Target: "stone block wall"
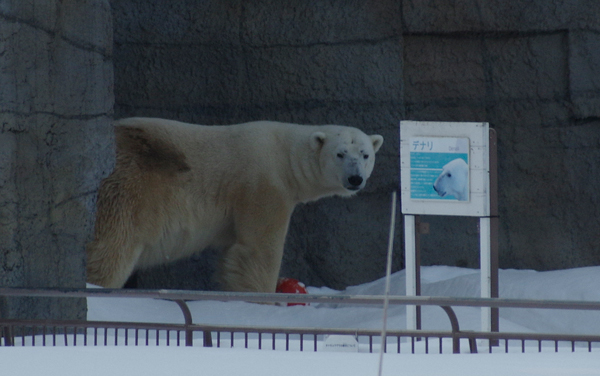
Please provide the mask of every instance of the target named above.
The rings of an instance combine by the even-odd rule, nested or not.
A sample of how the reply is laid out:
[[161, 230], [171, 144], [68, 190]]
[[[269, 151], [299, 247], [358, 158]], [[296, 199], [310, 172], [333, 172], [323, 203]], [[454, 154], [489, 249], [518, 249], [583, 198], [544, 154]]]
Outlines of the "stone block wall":
[[[395, 0], [328, 1], [324, 2], [257, 0], [148, 2], [140, 0], [112, 0], [115, 31], [115, 116], [156, 116], [204, 124], [227, 124], [263, 119], [312, 124], [334, 123], [355, 126], [386, 137], [374, 173], [365, 191], [350, 200], [333, 198], [299, 206], [293, 216], [281, 274], [299, 278], [308, 283], [339, 288], [369, 281], [383, 276], [389, 219], [390, 194], [398, 185], [398, 124], [400, 120], [487, 121], [497, 130], [499, 142], [500, 266], [506, 268], [556, 269], [600, 264], [600, 195], [595, 188], [600, 180], [600, 63], [600, 7], [595, 0], [572, 2], [549, 0], [461, 0], [457, 1]], [[475, 219], [455, 217], [425, 217], [432, 232], [422, 237], [422, 264], [439, 264], [478, 267], [478, 237]], [[213, 288], [208, 281], [213, 253], [140, 274], [137, 281], [144, 287]], [[403, 266], [402, 222], [398, 222], [394, 258], [395, 271]]]
[[[600, 156], [600, 88], [597, 78], [600, 73], [600, 51], [598, 45], [600, 7], [593, 1], [568, 2], [558, 1], [465, 1], [435, 3], [416, 1], [404, 3], [405, 81], [406, 118], [422, 120], [487, 121], [499, 132], [499, 195], [501, 223], [500, 266], [507, 268], [558, 269], [600, 264], [600, 239], [596, 235], [600, 229], [600, 197], [592, 188], [600, 179], [600, 170], [595, 162]], [[423, 238], [424, 256], [431, 263], [477, 265], [476, 255], [470, 250], [476, 243], [449, 253], [443, 242], [449, 237], [459, 242], [464, 238], [458, 229], [450, 231], [446, 218], [431, 218], [433, 232], [447, 227], [446, 236], [429, 235]]]
[[[85, 287], [85, 243], [89, 240], [94, 221], [96, 193], [100, 180], [110, 172], [114, 158], [114, 146], [111, 121], [113, 108], [112, 17], [108, 0], [71, 1], [2, 0], [0, 4], [0, 286], [29, 287]], [[11, 299], [0, 301], [0, 316], [5, 317], [85, 317], [85, 301], [77, 299], [71, 300]]]

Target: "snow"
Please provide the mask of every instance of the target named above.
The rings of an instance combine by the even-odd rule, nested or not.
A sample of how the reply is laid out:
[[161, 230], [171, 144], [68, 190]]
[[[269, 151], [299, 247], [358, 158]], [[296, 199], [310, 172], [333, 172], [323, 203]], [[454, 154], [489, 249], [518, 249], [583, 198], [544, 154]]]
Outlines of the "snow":
[[[2, 348], [0, 356], [2, 360], [2, 373], [6, 375], [59, 375], [63, 376], [78, 375], [94, 376], [119, 375], [250, 375], [298, 376], [317, 375], [376, 375], [378, 368], [378, 354], [372, 354], [275, 352], [271, 351], [229, 349], [133, 347], [113, 348], [16, 348]], [[456, 376], [472, 375], [483, 376], [518, 376], [522, 375], [555, 376], [600, 375], [600, 362], [597, 354], [566, 353], [550, 354], [534, 354], [420, 355], [389, 355], [384, 356], [383, 375]]]
[[[173, 374], [240, 375], [377, 375], [379, 357], [378, 353], [368, 353], [368, 347], [364, 342], [359, 345], [359, 353], [312, 351], [311, 346], [305, 346], [305, 351], [280, 351], [231, 348], [225, 340], [222, 348], [145, 346], [29, 347], [0, 348], [0, 361], [3, 375], [167, 375]], [[600, 375], [600, 347], [590, 354], [585, 347], [572, 352], [569, 346], [554, 354], [554, 345], [538, 354], [537, 343], [523, 355], [519, 344], [508, 353], [478, 354], [423, 354], [423, 343], [419, 343], [416, 355], [402, 349], [402, 354], [388, 353], [384, 356], [383, 375], [409, 374], [414, 375]], [[189, 302], [194, 323], [221, 325], [352, 328], [382, 329], [382, 308], [320, 304], [287, 307], [271, 306], [239, 302], [200, 302]], [[542, 272], [527, 270], [500, 270], [500, 296], [504, 298], [600, 301], [600, 266]], [[500, 309], [500, 330], [508, 332], [527, 332], [600, 334], [600, 312], [527, 309]], [[88, 303], [88, 320], [95, 320], [183, 323], [183, 317], [177, 305], [167, 301], [147, 299], [89, 298]], [[442, 266], [422, 267], [422, 294], [432, 296], [479, 297], [479, 270]], [[385, 281], [378, 280], [341, 291], [324, 288], [308, 287], [310, 294], [382, 294]], [[423, 330], [450, 330], [449, 319], [439, 307], [423, 307]], [[462, 330], [481, 330], [480, 309], [460, 307], [455, 309]], [[389, 306], [387, 329], [394, 330], [406, 328], [405, 307]], [[392, 275], [391, 294], [402, 295], [405, 290], [405, 273], [401, 271]], [[461, 350], [468, 353], [468, 346], [462, 345]]]

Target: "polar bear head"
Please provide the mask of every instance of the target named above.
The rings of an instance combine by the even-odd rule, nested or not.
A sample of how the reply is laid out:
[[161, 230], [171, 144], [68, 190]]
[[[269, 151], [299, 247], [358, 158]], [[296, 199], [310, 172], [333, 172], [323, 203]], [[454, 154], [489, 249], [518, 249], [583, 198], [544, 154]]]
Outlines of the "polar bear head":
[[319, 154], [319, 161], [323, 186], [333, 189], [338, 195], [350, 196], [364, 187], [373, 170], [375, 161], [375, 155], [383, 143], [383, 137], [379, 135], [368, 135], [356, 128], [330, 125], [331, 126], [322, 126], [320, 130], [312, 133], [310, 141], [312, 149]]
[[459, 158], [451, 161], [444, 166], [442, 172], [437, 178], [433, 186], [438, 195], [442, 197], [451, 195], [460, 201], [466, 201], [468, 198], [468, 165], [463, 159]]

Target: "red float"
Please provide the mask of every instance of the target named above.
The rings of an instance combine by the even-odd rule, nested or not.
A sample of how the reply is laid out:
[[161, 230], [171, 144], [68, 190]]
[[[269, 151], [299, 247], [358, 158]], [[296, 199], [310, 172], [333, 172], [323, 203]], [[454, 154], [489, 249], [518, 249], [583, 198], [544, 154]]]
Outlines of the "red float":
[[[280, 278], [278, 281], [276, 291], [277, 293], [298, 294], [306, 294], [308, 293], [304, 284], [298, 280], [293, 278]], [[287, 306], [306, 305], [305, 303], [287, 303]]]

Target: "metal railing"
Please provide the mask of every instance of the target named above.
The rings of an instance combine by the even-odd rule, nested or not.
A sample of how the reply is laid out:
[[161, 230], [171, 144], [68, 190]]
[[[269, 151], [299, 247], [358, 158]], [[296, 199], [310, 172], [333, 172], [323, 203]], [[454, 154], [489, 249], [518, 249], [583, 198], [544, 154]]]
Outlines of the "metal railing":
[[600, 302], [578, 301], [556, 301], [468, 298], [389, 296], [389, 305], [439, 306], [445, 311], [450, 323], [451, 331], [399, 330], [387, 330], [385, 343], [381, 340], [381, 331], [362, 329], [262, 327], [242, 326], [206, 325], [194, 323], [187, 301], [241, 301], [259, 303], [299, 303], [340, 305], [383, 306], [384, 296], [338, 295], [310, 295], [212, 292], [169, 290], [79, 289], [48, 289], [0, 288], [0, 297], [89, 298], [109, 297], [130, 298], [150, 298], [174, 301], [179, 306], [183, 316], [183, 324], [69, 320], [40, 320], [0, 319], [0, 346], [112, 346], [129, 345], [235, 347], [281, 350], [317, 351], [327, 335], [348, 335], [356, 338], [362, 351], [372, 352], [383, 344], [384, 351], [401, 353], [430, 352], [441, 353], [451, 348], [452, 353], [461, 353], [461, 345], [468, 345], [469, 352], [474, 353], [483, 345], [490, 353], [497, 349], [509, 352], [520, 348], [521, 352], [532, 349], [539, 351], [558, 351], [566, 348], [572, 351], [600, 351], [600, 335], [552, 334], [462, 331], [453, 307], [523, 308], [600, 311]]

